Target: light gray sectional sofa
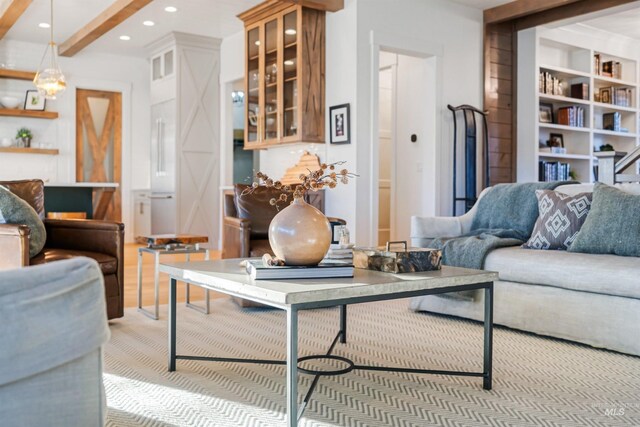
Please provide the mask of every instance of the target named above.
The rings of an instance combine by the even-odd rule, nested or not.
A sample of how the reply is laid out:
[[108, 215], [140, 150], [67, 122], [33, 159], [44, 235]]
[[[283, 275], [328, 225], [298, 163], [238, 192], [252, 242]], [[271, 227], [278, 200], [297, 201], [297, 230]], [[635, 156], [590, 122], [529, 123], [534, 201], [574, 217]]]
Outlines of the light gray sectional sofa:
[[[565, 339], [634, 355], [640, 356], [640, 258], [567, 252], [525, 249], [518, 247], [508, 247], [491, 251], [485, 261], [484, 269], [499, 272], [500, 280], [495, 283], [494, 323], [543, 335]], [[431, 240], [437, 237], [454, 237], [463, 235], [469, 232], [476, 207], [461, 217], [412, 218], [411, 230], [412, 246], [428, 247]], [[413, 310], [440, 313], [478, 320], [483, 319], [483, 296], [479, 295], [472, 300], [456, 299], [433, 296], [415, 298], [410, 302]], [[592, 191], [593, 185], [576, 184], [560, 186], [556, 191], [570, 195]], [[640, 184], [619, 184], [618, 188], [631, 194], [640, 194]]]
[[0, 272], [0, 409], [0, 426], [96, 427], [104, 425], [106, 405], [102, 374], [102, 346], [108, 341], [110, 334], [107, 323], [103, 275], [96, 261], [82, 257]]

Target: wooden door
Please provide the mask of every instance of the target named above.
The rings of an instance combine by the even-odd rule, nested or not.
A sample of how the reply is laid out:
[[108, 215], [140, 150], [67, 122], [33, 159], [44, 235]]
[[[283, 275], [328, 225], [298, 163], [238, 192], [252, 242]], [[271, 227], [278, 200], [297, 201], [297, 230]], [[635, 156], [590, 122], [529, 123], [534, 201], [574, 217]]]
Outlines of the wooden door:
[[[76, 182], [107, 182], [121, 184], [122, 142], [122, 95], [118, 92], [112, 92], [82, 89], [76, 89]], [[97, 215], [103, 218], [121, 222], [121, 191], [119, 185], [108, 205], [105, 215]], [[98, 198], [102, 198], [108, 194], [100, 191], [94, 191], [94, 209], [100, 205]]]

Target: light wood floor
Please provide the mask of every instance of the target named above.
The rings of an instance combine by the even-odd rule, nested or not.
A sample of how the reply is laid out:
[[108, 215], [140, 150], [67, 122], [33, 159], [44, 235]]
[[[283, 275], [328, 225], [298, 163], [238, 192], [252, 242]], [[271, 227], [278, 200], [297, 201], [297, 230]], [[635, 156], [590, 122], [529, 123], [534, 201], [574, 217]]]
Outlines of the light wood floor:
[[[125, 258], [124, 267], [124, 307], [137, 307], [137, 256], [140, 245], [134, 244], [126, 244], [124, 251]], [[143, 253], [143, 276], [142, 287], [143, 291], [142, 296], [144, 306], [149, 306], [154, 304], [154, 263], [153, 254]], [[159, 296], [160, 304], [166, 304], [168, 301], [168, 276], [164, 274], [160, 274], [160, 287]], [[192, 301], [202, 300], [204, 297], [204, 292], [196, 286], [191, 286], [191, 297]], [[185, 255], [162, 255], [159, 262], [184, 261]], [[178, 301], [184, 301], [185, 297], [184, 285], [178, 284]], [[204, 254], [191, 254], [191, 261], [204, 260]], [[211, 260], [220, 258], [220, 251], [211, 251], [210, 256]], [[210, 295], [211, 299], [226, 296], [212, 292]]]

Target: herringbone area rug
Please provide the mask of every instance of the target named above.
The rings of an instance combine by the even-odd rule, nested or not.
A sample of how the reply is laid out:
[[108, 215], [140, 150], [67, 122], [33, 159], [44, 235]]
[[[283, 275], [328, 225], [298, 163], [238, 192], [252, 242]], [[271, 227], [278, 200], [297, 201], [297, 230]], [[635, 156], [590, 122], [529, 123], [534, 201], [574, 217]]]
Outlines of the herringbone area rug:
[[[494, 389], [484, 392], [479, 378], [450, 377], [357, 371], [338, 377], [323, 377], [300, 425], [309, 426], [640, 426], [640, 358], [605, 351], [501, 328], [494, 330]], [[105, 350], [105, 382], [109, 409], [107, 427], [147, 426], [278, 426], [284, 423], [285, 367], [188, 361], [178, 361], [177, 373], [166, 372], [166, 306], [159, 321], [152, 321], [130, 308], [123, 319], [112, 323], [112, 338]], [[348, 344], [337, 346], [335, 353], [351, 358], [358, 364], [403, 365], [417, 368], [482, 370], [482, 328], [480, 324], [457, 319], [410, 312], [407, 301], [399, 301], [349, 306]], [[285, 314], [276, 310], [243, 310], [227, 299], [212, 300], [213, 313], [207, 316], [180, 306], [178, 313], [178, 353], [238, 357], [283, 358], [285, 347]], [[336, 333], [338, 325], [338, 309], [302, 311], [299, 322], [301, 355], [323, 353]], [[299, 387], [301, 395], [310, 384], [310, 377], [302, 374]]]

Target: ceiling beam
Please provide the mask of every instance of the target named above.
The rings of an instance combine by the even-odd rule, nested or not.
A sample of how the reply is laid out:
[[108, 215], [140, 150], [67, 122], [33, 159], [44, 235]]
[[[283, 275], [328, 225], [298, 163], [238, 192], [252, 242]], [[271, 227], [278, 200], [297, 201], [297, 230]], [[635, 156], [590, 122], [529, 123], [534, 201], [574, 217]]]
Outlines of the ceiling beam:
[[519, 18], [525, 16], [574, 3], [581, 0], [516, 0], [496, 7], [487, 9], [483, 12], [485, 24], [494, 24]]
[[32, 2], [32, 0], [11, 0], [6, 7], [1, 13], [0, 20], [0, 40], [4, 37], [9, 30]]
[[116, 0], [113, 4], [106, 9], [90, 22], [79, 30], [59, 46], [59, 54], [62, 56], [71, 57], [95, 41], [128, 18], [153, 1], [154, 0]]
[[545, 24], [552, 22], [596, 12], [614, 7], [621, 6], [638, 0], [581, 0], [572, 4], [568, 4], [551, 9], [546, 10], [523, 17], [519, 18], [514, 21], [516, 30], [521, 30]]

